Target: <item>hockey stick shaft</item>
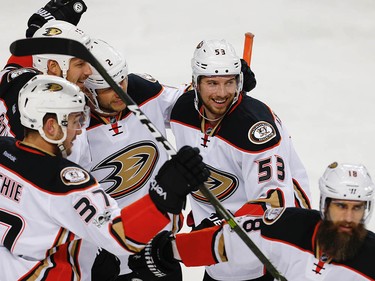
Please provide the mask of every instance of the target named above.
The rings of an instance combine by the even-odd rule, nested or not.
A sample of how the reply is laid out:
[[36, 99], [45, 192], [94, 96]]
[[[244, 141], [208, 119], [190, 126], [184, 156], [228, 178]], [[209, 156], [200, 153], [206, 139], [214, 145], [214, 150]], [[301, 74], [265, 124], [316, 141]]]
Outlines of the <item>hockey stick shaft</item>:
[[247, 63], [250, 67], [252, 55], [253, 42], [254, 34], [250, 32], [246, 32], [248, 33], [245, 33], [244, 47], [243, 54], [243, 58]]
[[[123, 101], [129, 109], [152, 134], [158, 142], [162, 144], [170, 156], [177, 154], [174, 148], [170, 143], [151, 122], [148, 118], [141, 110], [134, 100], [115, 82], [100, 63], [84, 45], [77, 41], [63, 38], [29, 38], [27, 39], [21, 39], [16, 41], [11, 44], [10, 49], [11, 53], [16, 56], [23, 56], [39, 54], [55, 54], [68, 55], [82, 59], [90, 63]], [[230, 226], [240, 237], [266, 267], [269, 272], [278, 280], [286, 280], [277, 270], [248, 236], [242, 227], [238, 225], [234, 218], [223, 206], [219, 201], [205, 185], [202, 185], [198, 188], [214, 207], [219, 215], [223, 217], [227, 221]]]

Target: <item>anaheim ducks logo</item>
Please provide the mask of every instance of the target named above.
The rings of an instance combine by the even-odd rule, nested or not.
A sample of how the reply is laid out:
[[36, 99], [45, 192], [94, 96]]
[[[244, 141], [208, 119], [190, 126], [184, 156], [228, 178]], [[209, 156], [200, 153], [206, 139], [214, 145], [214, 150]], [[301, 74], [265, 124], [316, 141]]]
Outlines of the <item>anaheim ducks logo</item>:
[[[230, 197], [238, 188], [238, 181], [237, 177], [233, 175], [219, 170], [208, 165], [207, 165], [211, 173], [209, 179], [205, 183], [206, 187], [217, 197], [219, 201], [223, 201]], [[197, 191], [191, 194], [194, 198], [194, 199], [201, 203], [209, 204], [209, 202], [205, 196], [199, 191]]]
[[42, 35], [47, 36], [53, 36], [60, 35], [62, 32], [62, 30], [58, 28], [54, 27], [49, 27], [51, 28], [46, 28], [45, 33]]
[[122, 198], [139, 190], [148, 182], [155, 168], [159, 155], [156, 145], [150, 142], [139, 142], [126, 147], [105, 159], [94, 167], [92, 171], [96, 177], [95, 171], [103, 170], [108, 171], [108, 175], [99, 181], [104, 186], [106, 193], [110, 194], [112, 198]]
[[249, 140], [253, 143], [256, 144], [263, 144], [269, 141], [275, 137], [276, 137], [276, 132], [273, 126], [269, 123], [264, 121], [260, 121], [253, 125], [250, 129], [248, 135]]
[[46, 89], [49, 91], [55, 92], [60, 91], [64, 88], [59, 84], [53, 83], [47, 83], [46, 85]]
[[202, 41], [197, 45], [196, 49], [200, 49], [203, 45], [204, 41]]
[[338, 163], [336, 162], [331, 163], [328, 167], [331, 169], [334, 169], [338, 167]]

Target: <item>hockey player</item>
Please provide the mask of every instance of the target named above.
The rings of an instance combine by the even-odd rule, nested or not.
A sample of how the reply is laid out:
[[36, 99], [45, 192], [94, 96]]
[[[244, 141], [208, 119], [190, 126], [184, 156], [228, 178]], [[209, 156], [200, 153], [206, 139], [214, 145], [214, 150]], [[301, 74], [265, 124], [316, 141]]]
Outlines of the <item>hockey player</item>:
[[[144, 195], [150, 180], [164, 162], [168, 159], [168, 155], [163, 146], [157, 142], [150, 131], [143, 127], [135, 115], [129, 110], [121, 99], [94, 68], [93, 73], [85, 82], [89, 104], [91, 109], [91, 119], [86, 131], [78, 138], [79, 147], [76, 143], [70, 159], [80, 164], [91, 172], [99, 181], [108, 193], [117, 201], [120, 207], [125, 207]], [[112, 77], [130, 96], [161, 133], [166, 134], [166, 129], [169, 125], [170, 112], [178, 97], [185, 93], [186, 85], [176, 88], [160, 84], [156, 79], [146, 74], [141, 75], [132, 73], [128, 75], [128, 69], [126, 61], [122, 55], [107, 43], [98, 39], [93, 39], [91, 46], [91, 51]], [[85, 264], [92, 262], [88, 253], [94, 249], [84, 241], [80, 255], [82, 270], [85, 270]], [[121, 257], [121, 275], [118, 280], [131, 280], [133, 276], [127, 265], [128, 256]], [[174, 215], [168, 229], [176, 232], [181, 228], [182, 220], [181, 216]], [[248, 76], [246, 80], [249, 90], [255, 86], [254, 76], [247, 65], [243, 65], [243, 69]], [[177, 267], [175, 275], [167, 277], [163, 280], [177, 281], [182, 279], [181, 270]]]
[[[84, 132], [77, 140], [70, 159], [90, 171], [109, 195], [116, 200], [120, 207], [125, 207], [147, 194], [149, 184], [164, 162], [168, 160], [168, 155], [162, 144], [156, 141], [152, 133], [143, 126], [138, 119], [126, 106], [122, 100], [94, 68], [92, 73], [85, 82], [87, 100], [91, 110], [90, 122]], [[149, 75], [128, 74], [128, 66], [124, 57], [120, 53], [107, 43], [98, 39], [92, 39], [91, 52], [105, 68], [114, 80], [139, 104], [141, 109], [159, 131], [166, 135], [166, 122], [169, 118], [171, 109], [176, 100], [184, 92], [185, 84], [179, 88], [169, 87], [161, 84]], [[87, 277], [89, 274], [96, 255], [95, 247], [83, 240], [79, 258], [81, 267]], [[128, 255], [120, 256], [121, 266], [121, 275], [118, 280], [131, 280], [133, 275], [127, 265]], [[180, 214], [171, 215], [171, 222], [165, 229], [176, 231], [180, 229], [183, 222]], [[182, 281], [182, 273], [180, 269], [166, 280]], [[100, 268], [93, 268], [94, 272], [106, 270], [104, 265]], [[100, 255], [108, 255], [103, 250]], [[93, 266], [97, 267], [98, 261]], [[93, 274], [92, 279], [98, 274]], [[107, 256], [107, 262], [111, 259]]]
[[[140, 125], [138, 120], [132, 115], [121, 100], [97, 72], [93, 70], [94, 72], [87, 81], [86, 86], [89, 91], [88, 95], [92, 111], [92, 118], [85, 138], [85, 132], [77, 138], [83, 141], [87, 140], [86, 145], [80, 146], [76, 142], [70, 159], [90, 170], [112, 197], [116, 199], [121, 208], [126, 206], [147, 192], [147, 187], [151, 178], [158, 170], [163, 162], [167, 160], [167, 155], [162, 147], [160, 147], [151, 134]], [[169, 114], [171, 106], [183, 91], [185, 86], [178, 89], [160, 85], [152, 76], [131, 74], [126, 79], [127, 69], [125, 60], [106, 43], [99, 40], [93, 40], [91, 49], [94, 54], [107, 69], [114, 79], [124, 87], [128, 83], [128, 92], [135, 101], [140, 104], [141, 108], [157, 127], [160, 131], [165, 133], [164, 121], [169, 119]], [[79, 257], [82, 273], [85, 278], [90, 275], [85, 264], [92, 264], [92, 256], [89, 252], [95, 249], [83, 241]], [[133, 159], [142, 157], [147, 154], [147, 159], [143, 157], [141, 169], [133, 170], [137, 175], [128, 180], [125, 169], [121, 167], [135, 166]], [[256, 86], [253, 74], [245, 63], [243, 69], [247, 78], [245, 81], [249, 91]], [[177, 231], [180, 227], [181, 221], [179, 217], [175, 215], [168, 228]], [[120, 263], [125, 270], [121, 273], [128, 273], [127, 257]], [[180, 281], [181, 277], [171, 276], [168, 280]], [[132, 274], [130, 273], [121, 277], [130, 281]], [[100, 251], [102, 257], [105, 251]]]
[[[34, 76], [41, 73], [63, 77], [83, 89], [84, 82], [92, 73], [90, 65], [84, 60], [65, 55], [46, 54], [32, 55], [32, 67], [29, 65], [20, 65], [17, 63], [25, 63], [25, 60], [20, 61], [12, 57], [6, 67], [0, 73], [0, 129], [1, 127], [0, 135], [5, 136], [13, 136], [19, 140], [23, 140], [23, 128], [20, 124], [19, 119], [19, 113], [17, 109], [18, 93], [25, 83]], [[91, 41], [90, 37], [77, 27], [68, 22], [56, 20], [50, 20], [34, 34], [34, 37], [48, 37], [67, 38], [77, 40], [89, 48]]]
[[[258, 200], [263, 203], [264, 208], [273, 207], [296, 206], [304, 208], [310, 208], [310, 194], [307, 174], [293, 147], [291, 139], [284, 125], [269, 107], [260, 101], [241, 93], [243, 84], [243, 74], [241, 70], [241, 62], [232, 45], [224, 40], [205, 40], [198, 45], [191, 62], [193, 75], [193, 89], [181, 96], [175, 104], [171, 114], [171, 127], [176, 140], [177, 147], [181, 147], [187, 144], [201, 148], [201, 152], [205, 162], [211, 170], [211, 175], [206, 184], [214, 194], [229, 211], [234, 214], [249, 200]], [[206, 268], [204, 280], [255, 280], [263, 274], [263, 267], [260, 263], [257, 268], [234, 266], [227, 264], [219, 264]], [[198, 190], [190, 196], [192, 215], [188, 218], [193, 228], [201, 228], [221, 220], [215, 215], [215, 210]], [[276, 192], [270, 192], [276, 188]]]
[[203, 163], [197, 148], [185, 147], [163, 165], [150, 186], [149, 193], [133, 204], [120, 210], [115, 200], [106, 194], [93, 176], [78, 165], [62, 157], [64, 152], [69, 155], [75, 137], [81, 133], [85, 100], [84, 95], [77, 86], [62, 78], [48, 75], [36, 75], [20, 91], [19, 103], [20, 119], [25, 129], [25, 137], [21, 142], [11, 137], [0, 137], [0, 237], [0, 271], [2, 280], [80, 280], [80, 273], [75, 254], [80, 248], [71, 241], [82, 238], [117, 255], [127, 251], [136, 252], [160, 230], [169, 223], [167, 212], [179, 213], [185, 201], [186, 194], [195, 189], [207, 179], [209, 172]]
[[[162, 145], [156, 141], [152, 134], [140, 124], [139, 120], [132, 114], [121, 99], [102, 77], [93, 68], [93, 74], [86, 80], [85, 85], [87, 90], [88, 102], [91, 108], [91, 120], [86, 133], [79, 137], [80, 148], [76, 147], [70, 159], [80, 164], [92, 172], [105, 188], [106, 192], [116, 199], [120, 207], [126, 206], [148, 191], [144, 188], [152, 177], [159, 169], [161, 164], [169, 158]], [[92, 40], [91, 51], [112, 77], [132, 98], [162, 134], [166, 134], [166, 128], [169, 124], [169, 117], [172, 107], [180, 95], [184, 93], [186, 85], [176, 88], [160, 84], [155, 78], [145, 74], [141, 75], [132, 73], [128, 75], [128, 71], [126, 61], [121, 54], [103, 40]], [[127, 266], [127, 257], [121, 257], [122, 280], [131, 280], [132, 275]], [[249, 76], [246, 80], [248, 87], [255, 87], [254, 76], [248, 66], [244, 64], [243, 68]], [[182, 222], [181, 217], [175, 216], [169, 228], [175, 232], [180, 229]], [[93, 249], [83, 242], [82, 253], [85, 263], [91, 260], [84, 253]], [[178, 268], [175, 276], [169, 276], [167, 280], [181, 280], [181, 272]], [[124, 180], [124, 173], [134, 173], [129, 182]]]
[[[294, 207], [270, 209], [265, 212], [263, 216], [258, 216], [251, 212], [245, 212], [255, 208], [244, 207], [242, 216], [238, 218], [238, 222], [247, 229], [248, 234], [279, 272], [289, 281], [309, 280], [314, 281], [318, 280], [327, 281], [335, 280], [346, 281], [375, 280], [375, 269], [371, 261], [375, 260], [375, 234], [366, 229], [366, 222], [370, 220], [374, 202], [375, 186], [367, 170], [363, 165], [353, 164], [339, 164], [335, 162], [328, 166], [319, 182], [320, 192], [320, 211], [303, 209]], [[212, 264], [223, 261], [228, 260], [227, 264], [239, 264], [244, 267], [252, 267], [257, 258], [242, 241], [237, 234], [230, 230], [228, 224], [204, 229], [186, 234], [178, 234], [171, 244], [169, 233], [163, 232], [155, 237], [146, 250], [130, 258], [129, 262], [132, 269], [139, 272], [141, 276], [148, 276], [147, 280], [156, 280], [154, 272], [160, 271], [165, 274], [176, 264], [175, 256], [189, 266]], [[148, 266], [144, 262], [145, 256], [154, 262]], [[198, 250], [200, 254], [198, 258], [196, 254]]]

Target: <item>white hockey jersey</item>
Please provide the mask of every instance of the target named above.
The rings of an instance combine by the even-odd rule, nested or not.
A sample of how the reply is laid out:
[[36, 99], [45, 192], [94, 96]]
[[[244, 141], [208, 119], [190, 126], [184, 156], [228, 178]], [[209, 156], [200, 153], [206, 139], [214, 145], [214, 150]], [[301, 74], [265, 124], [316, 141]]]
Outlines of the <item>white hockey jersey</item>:
[[[258, 240], [257, 244], [264, 253], [281, 274], [289, 281], [297, 280], [312, 281], [329, 281], [333, 280], [348, 281], [352, 281], [375, 280], [375, 267], [371, 265], [371, 261], [375, 260], [375, 233], [369, 232], [361, 249], [356, 258], [345, 262], [329, 262], [317, 253], [315, 237], [316, 230], [321, 220], [320, 215], [318, 211], [287, 208], [280, 218], [273, 223], [262, 226], [261, 235], [255, 233], [251, 236], [254, 241]], [[233, 233], [225, 226], [224, 237], [228, 259], [231, 263], [239, 264], [242, 266], [251, 266], [251, 260], [257, 259], [251, 252], [247, 246]], [[242, 222], [254, 219], [250, 217], [243, 217]], [[272, 216], [274, 221], [275, 214], [269, 215], [266, 212], [265, 217]], [[260, 239], [255, 239], [256, 235]]]
[[[156, 140], [152, 134], [127, 107], [120, 115], [112, 118], [104, 118], [92, 113], [90, 123], [85, 132], [79, 136], [73, 147], [73, 152], [69, 159], [79, 164], [92, 173], [101, 185], [107, 194], [114, 198], [121, 208], [127, 206], [148, 193], [150, 182], [164, 162], [168, 159], [168, 154], [162, 145]], [[169, 120], [172, 107], [177, 99], [184, 91], [186, 86], [175, 88], [162, 85], [149, 75], [128, 74], [128, 93], [152, 123], [162, 134], [166, 137], [166, 127], [169, 127]], [[85, 275], [90, 274], [85, 268], [90, 269], [90, 266], [84, 266], [84, 263], [92, 264], [96, 251], [93, 247], [85, 245], [84, 240], [80, 256], [81, 264]], [[171, 216], [171, 222], [165, 229], [177, 231], [181, 228], [182, 220], [177, 216]], [[127, 262], [128, 256], [120, 257], [121, 263], [121, 274], [129, 273]]]
[[[247, 202], [253, 200], [259, 200], [264, 202], [264, 207], [295, 206], [306, 208], [310, 208], [310, 194], [307, 174], [300, 160], [293, 147], [290, 136], [278, 117], [263, 103], [246, 95], [241, 95], [238, 101], [215, 128], [210, 128], [200, 116], [194, 106], [195, 91], [189, 91], [179, 98], [172, 111], [171, 118], [171, 127], [176, 139], [178, 149], [186, 144], [199, 147], [205, 163], [210, 167], [211, 175], [206, 185], [228, 210], [233, 214]], [[253, 268], [220, 264], [214, 265], [206, 268], [207, 273], [214, 279], [223, 280], [247, 280], [259, 277], [262, 273], [262, 265], [259, 263], [257, 268]], [[199, 191], [193, 194], [190, 199], [193, 217], [196, 225], [216, 211], [208, 201]], [[278, 192], [270, 192], [274, 190]]]
[[[139, 251], [144, 244], [170, 221], [158, 211], [148, 196], [144, 197], [133, 206], [121, 210], [115, 201], [102, 190], [97, 182], [86, 170], [64, 158], [52, 155], [27, 145], [10, 137], [0, 137], [0, 273], [0, 280], [80, 280], [80, 274], [77, 259], [80, 238], [84, 239], [117, 255]], [[150, 220], [148, 228], [143, 230], [140, 236], [138, 228], [141, 224], [131, 216], [135, 211], [139, 212], [145, 211], [146, 219]], [[144, 211], [151, 206], [152, 210]]]
[[[356, 281], [375, 280], [375, 268], [372, 263], [375, 259], [375, 234], [369, 231], [356, 257], [344, 262], [339, 262], [328, 259], [318, 251], [316, 240], [317, 229], [321, 221], [321, 217], [318, 211], [291, 207], [289, 208], [279, 208], [267, 210], [263, 217], [249, 214], [236, 218], [239, 225], [243, 227], [251, 239], [260, 250], [278, 271], [282, 275], [289, 281], [330, 281], [334, 280], [347, 281]], [[183, 262], [190, 266], [195, 266], [223, 262], [231, 267], [237, 267], [255, 269], [260, 261], [243, 241], [226, 223], [223, 227], [213, 227], [185, 234], [178, 234], [176, 238], [177, 246]], [[195, 254], [198, 249], [203, 253], [199, 258]]]

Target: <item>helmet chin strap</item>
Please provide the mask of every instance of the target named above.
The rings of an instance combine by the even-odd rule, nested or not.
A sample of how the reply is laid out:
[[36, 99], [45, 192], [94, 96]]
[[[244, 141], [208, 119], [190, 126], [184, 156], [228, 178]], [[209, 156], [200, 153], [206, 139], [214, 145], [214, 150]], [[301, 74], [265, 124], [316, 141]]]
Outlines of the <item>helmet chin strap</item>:
[[89, 93], [91, 96], [85, 93], [86, 96], [88, 101], [91, 106], [89, 107], [92, 109], [98, 114], [101, 116], [106, 117], [110, 117], [115, 116], [119, 114], [119, 112], [106, 112], [101, 109], [98, 101], [96, 97], [97, 96], [96, 92], [94, 95], [90, 90], [90, 93]]
[[67, 79], [67, 70], [66, 69], [62, 69], [62, 77], [65, 79]]
[[49, 143], [56, 144], [58, 147], [61, 153], [63, 158], [67, 158], [68, 155], [67, 154], [66, 149], [63, 143], [65, 140], [67, 136], [67, 128], [64, 126], [60, 126], [63, 132], [63, 136], [61, 139], [57, 140], [53, 140], [49, 138], [46, 136], [44, 131], [43, 128], [39, 128], [39, 130], [38, 130], [42, 138]]
[[58, 147], [60, 151], [63, 158], [67, 158], [68, 157], [66, 149], [63, 143], [59, 143], [61, 144], [58, 144]]

